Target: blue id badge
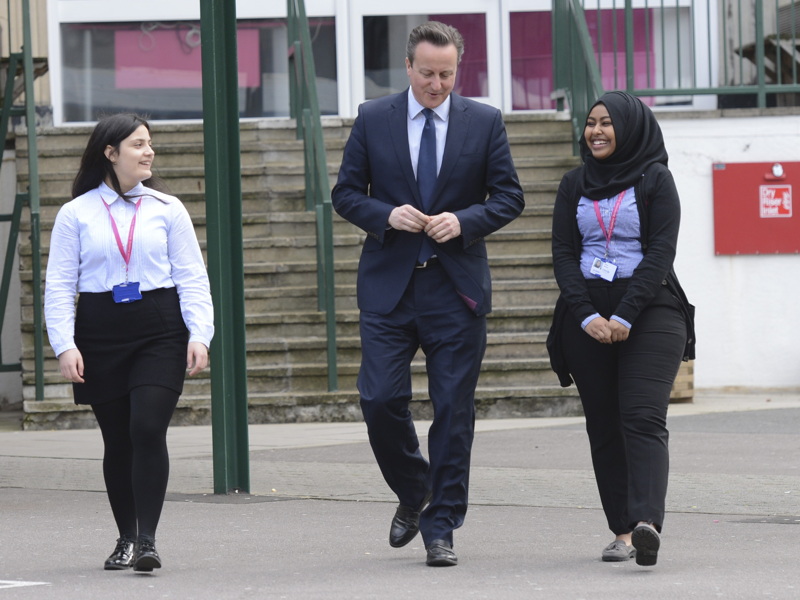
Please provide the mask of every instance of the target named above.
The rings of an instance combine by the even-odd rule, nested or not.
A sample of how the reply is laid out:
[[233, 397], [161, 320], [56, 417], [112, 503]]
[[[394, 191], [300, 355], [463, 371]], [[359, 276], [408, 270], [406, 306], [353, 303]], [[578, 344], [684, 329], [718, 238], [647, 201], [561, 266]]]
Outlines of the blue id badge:
[[121, 284], [115, 285], [112, 289], [113, 300], [117, 303], [127, 303], [137, 301], [142, 299], [142, 296], [139, 290], [139, 282], [127, 282]]

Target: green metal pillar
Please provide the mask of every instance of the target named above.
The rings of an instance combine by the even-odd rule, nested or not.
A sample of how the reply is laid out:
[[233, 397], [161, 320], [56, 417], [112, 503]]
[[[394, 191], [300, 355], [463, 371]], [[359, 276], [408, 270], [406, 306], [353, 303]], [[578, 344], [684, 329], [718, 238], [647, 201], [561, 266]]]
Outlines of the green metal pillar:
[[[31, 227], [32, 270], [33, 274], [32, 287], [34, 322], [35, 371], [36, 376], [35, 393], [36, 400], [44, 400], [44, 388], [43, 327], [42, 290], [40, 245], [40, 207], [37, 145], [36, 140], [36, 123], [34, 93], [34, 76], [30, 10], [29, 0], [24, 0], [22, 5], [23, 11], [23, 48], [26, 124], [28, 147], [29, 182], [28, 193]], [[14, 77], [9, 71], [8, 77]]]
[[634, 37], [634, 20], [632, 0], [625, 0], [625, 37], [626, 45], [625, 49], [626, 65], [626, 91], [632, 94], [635, 87], [635, 76], [634, 53], [635, 42]]
[[242, 208], [237, 61], [236, 3], [228, 0], [201, 0], [201, 22], [204, 132], [208, 265], [215, 311], [215, 335], [211, 346], [212, 375], [211, 392], [214, 481], [214, 493], [221, 494], [241, 491], [250, 492], [247, 405], [247, 389], [242, 222]]
[[[764, 37], [764, 15], [763, 0], [755, 0], [755, 39], [757, 74], [757, 104], [759, 108], [764, 108], [767, 106], [766, 87]], [[782, 66], [777, 64], [776, 69], [776, 77], [780, 73]]]

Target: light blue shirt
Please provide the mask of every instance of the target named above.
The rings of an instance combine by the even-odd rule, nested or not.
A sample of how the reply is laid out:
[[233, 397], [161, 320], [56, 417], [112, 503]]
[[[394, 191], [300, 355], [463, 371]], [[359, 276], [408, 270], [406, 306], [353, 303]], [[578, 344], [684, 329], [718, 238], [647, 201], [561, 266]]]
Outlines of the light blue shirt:
[[[615, 278], [630, 278], [643, 258], [640, 237], [640, 221], [634, 188], [629, 188], [625, 193], [619, 209], [609, 244], [598, 220], [593, 200], [582, 196], [579, 202], [576, 215], [578, 226], [582, 236], [581, 271], [586, 279], [595, 279], [600, 276], [590, 272], [595, 258], [604, 258], [617, 266]], [[599, 200], [598, 207], [607, 232], [618, 196], [616, 195], [610, 198]], [[583, 328], [600, 314], [596, 313], [586, 318], [582, 323]], [[630, 328], [631, 324], [613, 314], [611, 318]]]

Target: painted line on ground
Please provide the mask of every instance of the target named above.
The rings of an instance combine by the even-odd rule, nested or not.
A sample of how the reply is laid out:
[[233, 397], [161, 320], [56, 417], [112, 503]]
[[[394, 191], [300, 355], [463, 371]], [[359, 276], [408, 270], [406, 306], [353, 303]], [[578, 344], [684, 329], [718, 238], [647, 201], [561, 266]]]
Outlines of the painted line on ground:
[[50, 585], [50, 582], [40, 582], [20, 581], [16, 581], [0, 580], [0, 589], [5, 589], [26, 587], [42, 585]]

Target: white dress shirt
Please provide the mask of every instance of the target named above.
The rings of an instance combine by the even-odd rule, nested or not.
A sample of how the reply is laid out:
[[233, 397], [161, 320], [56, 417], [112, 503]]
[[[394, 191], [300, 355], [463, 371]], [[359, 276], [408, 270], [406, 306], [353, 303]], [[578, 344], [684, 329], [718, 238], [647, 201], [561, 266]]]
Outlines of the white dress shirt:
[[[408, 94], [408, 110], [407, 121], [408, 139], [412, 165], [416, 177], [420, 145], [426, 117], [422, 114], [424, 107], [418, 102], [409, 87]], [[447, 134], [449, 113], [451, 102], [449, 94], [444, 102], [436, 108], [432, 109], [435, 115], [433, 121], [435, 126], [436, 134], [437, 175], [441, 167]]]
[[[139, 184], [126, 194], [135, 200], [128, 203], [104, 183], [97, 188], [63, 205], [59, 211], [52, 231], [46, 277], [45, 302], [45, 318], [49, 339], [56, 356], [76, 346], [74, 340], [75, 304], [76, 293], [88, 292], [93, 293], [110, 292], [114, 286], [126, 281], [126, 266], [112, 228], [109, 212], [103, 202], [108, 203], [125, 249], [134, 213], [136, 218], [127, 280], [140, 283], [140, 292], [175, 287], [179, 296], [182, 315], [190, 334], [190, 342], [199, 342], [208, 347], [214, 334], [213, 309], [207, 272], [189, 214], [179, 199]], [[135, 205], [140, 196], [142, 200], [138, 212]]]

